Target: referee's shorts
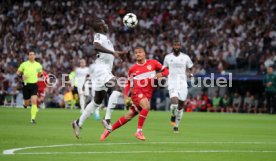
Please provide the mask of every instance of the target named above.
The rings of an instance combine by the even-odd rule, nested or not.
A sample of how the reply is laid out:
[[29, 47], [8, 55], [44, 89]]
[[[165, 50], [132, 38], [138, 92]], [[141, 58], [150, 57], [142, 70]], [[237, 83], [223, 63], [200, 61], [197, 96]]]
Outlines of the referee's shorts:
[[37, 83], [27, 83], [27, 84], [23, 86], [23, 96], [24, 100], [27, 100], [31, 98], [31, 96], [39, 94], [38, 93], [38, 87]]

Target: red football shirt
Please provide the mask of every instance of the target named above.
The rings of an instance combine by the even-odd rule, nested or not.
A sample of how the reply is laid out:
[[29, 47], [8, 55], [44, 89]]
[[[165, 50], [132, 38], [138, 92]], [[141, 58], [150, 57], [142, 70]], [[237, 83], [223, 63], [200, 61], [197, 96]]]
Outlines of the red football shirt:
[[128, 93], [130, 89], [131, 86], [132, 88], [131, 94], [132, 93], [142, 93], [149, 99], [151, 98], [154, 87], [154, 80], [156, 80], [156, 75], [158, 71], [162, 72], [162, 76], [166, 77], [169, 73], [168, 69], [162, 65], [162, 64], [155, 60], [145, 60], [147, 61], [143, 64], [137, 64], [137, 63], [130, 67], [128, 74], [128, 81], [127, 85], [125, 89], [124, 95], [128, 95]]

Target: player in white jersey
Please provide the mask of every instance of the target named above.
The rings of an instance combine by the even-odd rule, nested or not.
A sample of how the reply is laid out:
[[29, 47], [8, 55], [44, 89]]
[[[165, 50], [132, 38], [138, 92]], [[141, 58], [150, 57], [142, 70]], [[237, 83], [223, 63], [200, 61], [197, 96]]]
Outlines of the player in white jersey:
[[86, 67], [86, 61], [83, 59], [81, 59], [80, 62], [80, 66], [76, 68], [75, 73], [76, 71], [75, 77], [74, 79], [76, 80], [77, 88], [78, 89], [79, 101], [81, 109], [81, 114], [84, 111], [86, 99], [85, 101], [85, 95], [88, 95], [86, 94], [85, 93], [84, 87], [83, 89], [86, 79], [86, 77], [89, 73], [89, 69], [90, 68]]
[[108, 88], [112, 88], [113, 91], [109, 98], [108, 105], [105, 118], [103, 121], [103, 123], [106, 129], [111, 130], [112, 128], [110, 123], [111, 115], [112, 110], [114, 109], [117, 103], [119, 97], [122, 93], [120, 88], [118, 87], [116, 79], [112, 73], [112, 70], [115, 57], [120, 58], [129, 52], [123, 51], [115, 51], [112, 43], [107, 36], [108, 31], [108, 27], [104, 20], [98, 19], [93, 22], [94, 38], [93, 46], [95, 51], [97, 52], [97, 57], [95, 62], [90, 68], [90, 74], [92, 75], [93, 87], [95, 87], [95, 94], [94, 98], [86, 107], [84, 111], [78, 120], [73, 121], [72, 125], [74, 130], [75, 135], [78, 139], [80, 134], [80, 129], [84, 122], [90, 115], [92, 113], [99, 107], [106, 95]]
[[170, 72], [169, 76], [168, 77], [168, 86], [169, 94], [171, 101], [170, 110], [171, 108], [171, 120], [173, 127], [174, 125], [173, 131], [178, 134], [178, 129], [179, 123], [182, 117], [184, 108], [185, 108], [185, 101], [187, 97], [188, 92], [187, 77], [186, 71], [189, 70], [189, 72], [188, 77], [192, 76], [191, 67], [192, 69], [193, 64], [189, 56], [181, 52], [181, 43], [178, 41], [174, 41], [173, 44], [173, 52], [165, 56], [164, 62], [164, 66], [168, 67]]

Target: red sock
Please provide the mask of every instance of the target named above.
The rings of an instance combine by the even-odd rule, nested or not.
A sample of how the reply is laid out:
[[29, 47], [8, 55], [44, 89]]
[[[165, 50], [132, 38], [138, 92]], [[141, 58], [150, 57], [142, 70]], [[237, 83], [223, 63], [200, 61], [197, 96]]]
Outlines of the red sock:
[[126, 120], [124, 116], [121, 117], [121, 118], [116, 121], [118, 122], [115, 122], [112, 126], [112, 131], [113, 131], [122, 126], [128, 122], [127, 118]]
[[149, 110], [145, 109], [142, 109], [139, 116], [138, 123], [138, 129], [142, 129], [143, 125], [148, 114]]

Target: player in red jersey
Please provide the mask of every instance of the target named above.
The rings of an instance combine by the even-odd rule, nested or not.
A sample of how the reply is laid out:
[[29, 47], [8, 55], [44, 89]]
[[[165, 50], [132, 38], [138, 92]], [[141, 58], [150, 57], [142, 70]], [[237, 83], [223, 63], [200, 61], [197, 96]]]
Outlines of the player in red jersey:
[[124, 94], [125, 103], [127, 103], [129, 92], [132, 87], [131, 95], [131, 99], [133, 103], [129, 111], [112, 125], [112, 130], [105, 129], [104, 133], [101, 136], [100, 141], [104, 141], [109, 134], [113, 131], [127, 123], [129, 121], [139, 113], [140, 113], [138, 121], [138, 126], [137, 131], [135, 134], [136, 138], [142, 140], [146, 140], [142, 132], [142, 128], [147, 117], [148, 113], [150, 109], [150, 104], [149, 100], [151, 99], [153, 90], [154, 89], [153, 82], [162, 77], [168, 76], [169, 72], [167, 68], [163, 66], [158, 61], [154, 60], [146, 60], [146, 54], [143, 47], [137, 47], [134, 49], [136, 64], [132, 66], [129, 70], [128, 75], [128, 80], [127, 85], [125, 89]]
[[44, 102], [45, 94], [45, 90], [47, 86], [47, 82], [46, 81], [48, 78], [48, 73], [47, 75], [46, 71], [43, 70], [41, 74], [38, 74], [38, 83], [37, 81], [38, 87], [38, 103], [37, 103], [39, 107], [41, 104], [41, 108], [45, 109], [43, 108], [45, 108]]

